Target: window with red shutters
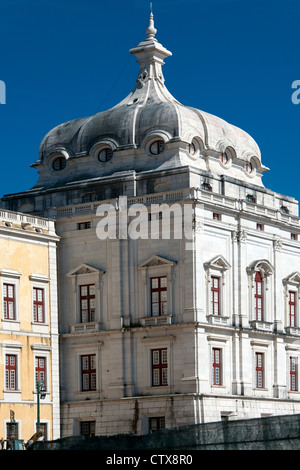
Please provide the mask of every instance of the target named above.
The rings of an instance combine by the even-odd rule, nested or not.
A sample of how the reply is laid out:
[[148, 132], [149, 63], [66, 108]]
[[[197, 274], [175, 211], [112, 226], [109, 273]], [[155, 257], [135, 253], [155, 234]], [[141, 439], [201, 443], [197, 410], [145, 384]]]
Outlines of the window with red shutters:
[[4, 319], [11, 320], [16, 320], [15, 295], [15, 285], [11, 284], [3, 284], [3, 305]]
[[95, 321], [95, 287], [94, 283], [89, 285], [84, 285], [80, 286], [80, 307], [81, 321], [82, 323], [93, 322]]
[[255, 278], [255, 286], [254, 303], [254, 307], [255, 319], [258, 321], [263, 321], [263, 281], [260, 273], [256, 271]]
[[220, 279], [217, 277], [212, 277], [211, 280], [211, 313], [214, 315], [220, 315]]
[[162, 348], [160, 349], [155, 349], [151, 351], [152, 359], [152, 386], [168, 386], [168, 354], [166, 348]]
[[17, 356], [15, 355], [6, 355], [5, 358], [5, 386], [6, 390], [17, 390]]
[[298, 376], [297, 358], [295, 357], [290, 357], [290, 390], [293, 391], [297, 391], [298, 389], [298, 379], [297, 374]]
[[91, 391], [96, 390], [96, 355], [94, 354], [88, 354], [90, 355], [85, 355], [81, 356], [81, 375], [82, 391]]
[[44, 289], [40, 288], [33, 288], [33, 321], [39, 323], [43, 323], [45, 322], [45, 318], [44, 297]]
[[217, 348], [213, 348], [212, 351], [212, 381], [213, 385], [222, 385], [221, 366], [221, 353], [222, 353], [221, 349]]
[[150, 279], [151, 285], [151, 316], [158, 316], [167, 314], [167, 279], [166, 275], [161, 277], [153, 277]]
[[263, 388], [264, 386], [264, 354], [262, 353], [257, 352], [256, 354], [255, 352], [255, 363], [256, 361], [255, 368], [255, 387], [258, 388]]
[[292, 291], [289, 291], [289, 326], [292, 327], [296, 327], [296, 292]]

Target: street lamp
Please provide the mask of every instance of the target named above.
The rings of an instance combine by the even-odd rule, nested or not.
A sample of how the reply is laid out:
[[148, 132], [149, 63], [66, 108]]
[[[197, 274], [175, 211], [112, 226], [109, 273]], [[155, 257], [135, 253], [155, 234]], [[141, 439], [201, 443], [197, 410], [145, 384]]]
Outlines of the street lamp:
[[40, 381], [42, 382], [37, 381], [37, 433], [39, 432], [40, 428], [40, 399], [45, 399], [46, 395], [46, 388], [44, 384], [44, 382]]

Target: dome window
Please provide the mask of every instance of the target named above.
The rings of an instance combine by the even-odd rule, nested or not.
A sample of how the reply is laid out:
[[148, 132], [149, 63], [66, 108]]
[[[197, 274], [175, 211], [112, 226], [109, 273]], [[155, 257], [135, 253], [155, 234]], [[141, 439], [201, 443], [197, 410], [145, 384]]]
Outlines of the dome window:
[[66, 166], [66, 159], [63, 157], [57, 157], [53, 162], [52, 166], [55, 171], [59, 171], [63, 170]]
[[221, 158], [221, 162], [225, 165], [227, 165], [229, 162], [229, 158], [227, 152], [223, 152], [225, 153], [222, 153]]
[[152, 155], [157, 155], [161, 154], [164, 150], [165, 148], [165, 144], [163, 140], [158, 140], [154, 142], [153, 142], [150, 147], [150, 151]]
[[246, 172], [249, 174], [253, 173], [254, 168], [252, 163], [251, 162], [247, 162], [249, 163], [246, 163]]
[[189, 151], [190, 155], [195, 155], [196, 151], [196, 148], [193, 142], [190, 144], [189, 145]]
[[104, 163], [112, 159], [113, 155], [113, 150], [109, 147], [107, 147], [103, 149], [100, 151], [98, 158], [99, 160], [100, 161]]

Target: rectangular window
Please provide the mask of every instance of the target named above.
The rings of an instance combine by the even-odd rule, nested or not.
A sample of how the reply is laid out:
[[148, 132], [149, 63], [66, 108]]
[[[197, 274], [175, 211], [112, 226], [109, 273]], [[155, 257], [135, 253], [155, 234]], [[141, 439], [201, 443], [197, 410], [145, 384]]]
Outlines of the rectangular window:
[[165, 428], [165, 417], [153, 417], [149, 418], [149, 433], [151, 433], [157, 431], [157, 430]]
[[167, 349], [156, 349], [151, 351], [152, 359], [152, 386], [168, 386], [168, 358]]
[[45, 387], [46, 388], [47, 387], [46, 380], [46, 358], [44, 357], [36, 357], [35, 360], [35, 373], [36, 383], [37, 385], [37, 381], [41, 386], [42, 383]]
[[87, 355], [81, 356], [81, 373], [82, 391], [91, 391], [96, 390], [96, 355], [94, 354], [90, 354], [92, 355]]
[[79, 230], [83, 230], [91, 228], [91, 223], [89, 220], [88, 222], [84, 222], [80, 223], [77, 224], [77, 229]]
[[212, 384], [215, 385], [222, 385], [221, 370], [221, 353], [222, 353], [221, 349], [217, 348], [213, 348], [212, 351]]
[[151, 316], [158, 316], [167, 314], [167, 276], [161, 277], [154, 277], [150, 279], [151, 285]]
[[289, 291], [289, 326], [291, 327], [295, 327], [296, 325], [295, 317], [296, 313], [296, 292], [292, 291]]
[[95, 436], [95, 421], [84, 421], [80, 422], [80, 433], [81, 435], [86, 437], [86, 438]]
[[296, 391], [298, 390], [297, 367], [297, 358], [295, 357], [290, 357], [290, 390], [292, 391]]
[[18, 439], [18, 423], [13, 423], [11, 422], [6, 424], [6, 439], [11, 440]]
[[45, 322], [45, 318], [44, 297], [44, 289], [40, 288], [33, 288], [33, 321], [37, 323], [43, 323]]
[[15, 355], [6, 355], [5, 358], [5, 386], [6, 390], [17, 390], [17, 356]]
[[263, 224], [257, 223], [257, 230], [262, 231], [264, 230], [264, 228]]
[[84, 285], [80, 286], [80, 305], [81, 321], [82, 323], [93, 322], [95, 321], [95, 287], [94, 283], [89, 285]]
[[294, 233], [291, 233], [291, 239], [294, 240], [298, 240], [298, 235]]
[[262, 353], [255, 353], [255, 387], [258, 388], [264, 388], [264, 354]]
[[11, 320], [16, 320], [15, 307], [15, 285], [11, 284], [3, 284], [3, 305], [4, 319]]
[[263, 321], [263, 281], [261, 276], [259, 272], [256, 272], [255, 279], [255, 286], [254, 303], [255, 317], [256, 321]]
[[216, 220], [220, 221], [221, 219], [221, 214], [217, 213], [213, 213], [213, 220]]
[[220, 279], [217, 277], [212, 277], [211, 280], [211, 311], [213, 315], [220, 315], [220, 291], [219, 287], [220, 283]]

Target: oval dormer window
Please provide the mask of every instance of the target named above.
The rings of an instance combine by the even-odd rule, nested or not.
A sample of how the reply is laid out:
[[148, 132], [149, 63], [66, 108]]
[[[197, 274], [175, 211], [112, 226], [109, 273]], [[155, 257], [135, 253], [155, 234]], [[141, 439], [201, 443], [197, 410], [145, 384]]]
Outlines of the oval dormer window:
[[63, 157], [57, 157], [53, 162], [53, 168], [55, 171], [59, 171], [63, 170], [66, 166], [66, 159]]
[[150, 147], [150, 151], [152, 155], [157, 155], [161, 154], [164, 150], [165, 148], [165, 144], [163, 140], [158, 140], [154, 142], [153, 142]]
[[246, 171], [248, 174], [252, 174], [254, 169], [253, 164], [251, 162], [247, 162], [249, 163], [246, 163]]
[[112, 159], [113, 155], [113, 150], [109, 147], [103, 148], [100, 152], [98, 157], [99, 161], [104, 162], [106, 162]]

